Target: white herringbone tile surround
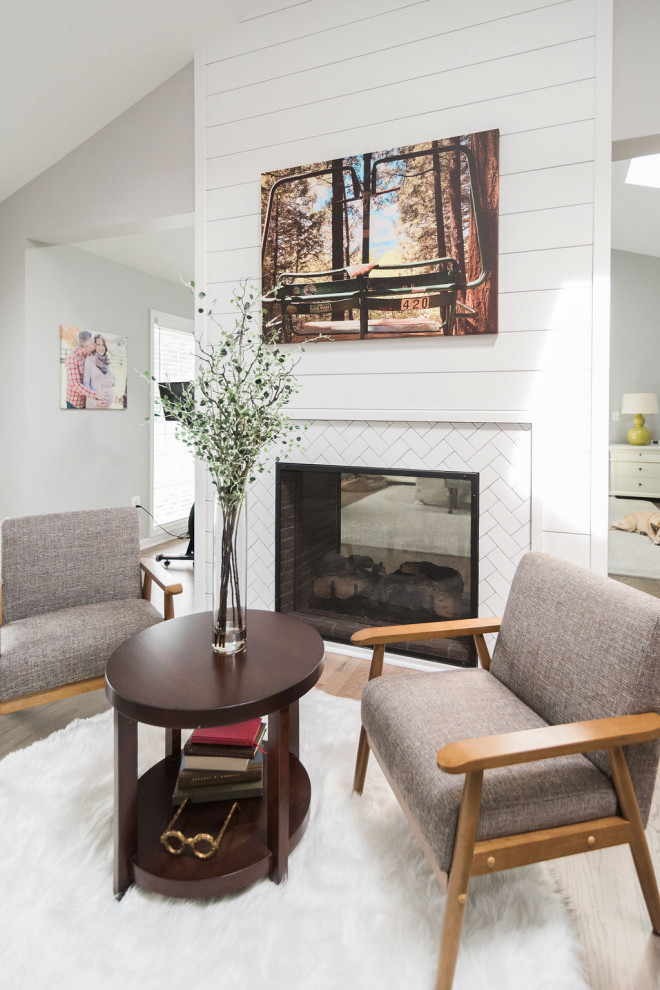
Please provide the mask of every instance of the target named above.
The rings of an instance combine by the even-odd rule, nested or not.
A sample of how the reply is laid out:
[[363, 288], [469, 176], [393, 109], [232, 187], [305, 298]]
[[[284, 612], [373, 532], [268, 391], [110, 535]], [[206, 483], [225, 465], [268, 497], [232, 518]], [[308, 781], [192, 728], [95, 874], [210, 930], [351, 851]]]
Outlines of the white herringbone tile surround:
[[[511, 581], [519, 559], [530, 547], [531, 429], [528, 424], [349, 421], [316, 421], [310, 421], [304, 436], [305, 449], [292, 459], [299, 463], [306, 463], [391, 469], [467, 471], [479, 473], [479, 612], [485, 615], [502, 614]], [[273, 609], [275, 585], [275, 469], [260, 474], [250, 489], [248, 500], [248, 605], [253, 608]]]

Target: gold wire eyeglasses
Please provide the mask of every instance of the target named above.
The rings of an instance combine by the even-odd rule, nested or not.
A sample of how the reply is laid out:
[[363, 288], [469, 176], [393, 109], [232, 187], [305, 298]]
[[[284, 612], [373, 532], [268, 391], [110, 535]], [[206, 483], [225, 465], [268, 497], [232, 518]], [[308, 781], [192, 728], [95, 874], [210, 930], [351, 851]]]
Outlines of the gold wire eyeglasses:
[[189, 802], [189, 798], [186, 797], [179, 807], [159, 839], [170, 854], [177, 856], [181, 855], [187, 846], [191, 848], [192, 853], [198, 858], [207, 859], [214, 855], [218, 849], [231, 818], [235, 811], [239, 809], [239, 803], [235, 801], [226, 817], [222, 827], [215, 840], [209, 833], [199, 833], [189, 839], [182, 832], [173, 828], [181, 814]]

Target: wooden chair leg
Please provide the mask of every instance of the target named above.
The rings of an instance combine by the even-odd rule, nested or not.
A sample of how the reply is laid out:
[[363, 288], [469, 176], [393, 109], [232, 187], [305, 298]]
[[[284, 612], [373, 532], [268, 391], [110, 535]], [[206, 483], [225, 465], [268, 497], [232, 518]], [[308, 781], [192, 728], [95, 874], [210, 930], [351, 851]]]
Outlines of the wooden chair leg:
[[467, 774], [462, 795], [448, 887], [435, 990], [451, 990], [453, 982], [459, 946], [460, 937], [478, 825], [483, 777], [483, 771], [475, 771]]
[[610, 766], [622, 813], [630, 823], [632, 835], [630, 842], [631, 852], [654, 932], [660, 936], [660, 894], [642, 822], [636, 797], [622, 747], [614, 747], [608, 751]]
[[[355, 770], [353, 788], [354, 792], [361, 794], [363, 790], [370, 750], [366, 731], [362, 725], [360, 735]], [[381, 675], [383, 664], [385, 646], [381, 643], [374, 646], [369, 675], [369, 680], [373, 679]]]
[[369, 744], [365, 728], [362, 725], [360, 733], [353, 785], [353, 791], [362, 795], [370, 751]]

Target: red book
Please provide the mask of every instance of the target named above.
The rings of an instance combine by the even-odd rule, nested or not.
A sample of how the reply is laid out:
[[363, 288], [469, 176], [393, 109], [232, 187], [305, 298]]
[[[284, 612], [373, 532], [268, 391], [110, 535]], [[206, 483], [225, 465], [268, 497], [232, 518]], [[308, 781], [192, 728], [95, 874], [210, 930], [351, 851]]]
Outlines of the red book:
[[253, 747], [258, 737], [262, 722], [260, 717], [243, 722], [224, 726], [194, 729], [189, 741], [196, 744], [228, 746], [240, 746]]

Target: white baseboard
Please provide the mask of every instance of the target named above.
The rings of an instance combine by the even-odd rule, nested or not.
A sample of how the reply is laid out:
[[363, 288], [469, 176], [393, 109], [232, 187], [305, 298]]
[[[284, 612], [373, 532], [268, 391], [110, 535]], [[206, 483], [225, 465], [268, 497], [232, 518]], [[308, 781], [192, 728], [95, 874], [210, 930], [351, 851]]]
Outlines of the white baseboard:
[[176, 533], [177, 532], [185, 534], [181, 536], [172, 535], [155, 526], [149, 519], [151, 532], [148, 536], [140, 539], [140, 546], [141, 550], [147, 549], [152, 547], [171, 542], [177, 539], [186, 540], [190, 538], [186, 535], [188, 523], [188, 518], [172, 522], [167, 524], [169, 529]]

